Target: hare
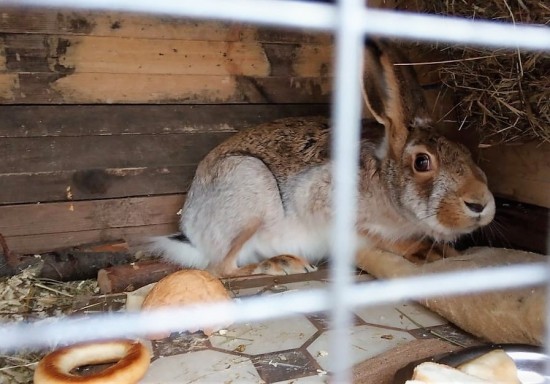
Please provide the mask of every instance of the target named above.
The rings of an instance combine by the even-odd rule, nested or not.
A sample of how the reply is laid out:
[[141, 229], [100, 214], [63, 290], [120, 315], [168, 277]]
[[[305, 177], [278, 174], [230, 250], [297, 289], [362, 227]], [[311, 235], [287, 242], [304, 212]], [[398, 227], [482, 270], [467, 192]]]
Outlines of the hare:
[[[154, 239], [152, 248], [162, 253], [166, 259], [190, 267], [206, 269], [220, 276], [232, 276], [257, 273], [282, 274], [309, 272], [317, 269], [312, 264], [328, 256], [331, 224], [331, 196], [330, 123], [325, 117], [285, 118], [239, 132], [212, 150], [199, 164], [181, 214], [181, 234]], [[372, 138], [361, 138], [356, 232], [360, 246], [383, 249], [412, 259], [431, 250], [437, 258], [445, 250], [433, 244], [446, 244], [491, 222], [494, 216], [495, 204], [484, 174], [475, 164], [466, 148], [434, 133], [424, 97], [413, 70], [408, 66], [394, 66], [395, 60], [402, 60], [398, 52], [382, 42], [368, 41], [366, 47], [364, 86], [367, 107], [383, 129], [384, 133], [375, 139], [377, 126], [365, 128]]]

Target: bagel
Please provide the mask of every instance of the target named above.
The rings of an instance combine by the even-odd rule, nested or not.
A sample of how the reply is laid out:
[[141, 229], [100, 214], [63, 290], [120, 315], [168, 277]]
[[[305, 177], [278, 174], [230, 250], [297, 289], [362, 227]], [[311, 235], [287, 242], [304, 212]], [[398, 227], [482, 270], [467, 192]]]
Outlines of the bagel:
[[[150, 354], [148, 350], [141, 342], [124, 339], [82, 343], [59, 349], [48, 354], [38, 364], [34, 374], [34, 384], [67, 384], [71, 383], [92, 384], [135, 384], [146, 374], [150, 361]], [[116, 362], [115, 364], [98, 373], [86, 376], [80, 376], [69, 373], [75, 368], [86, 365], [109, 363]]]

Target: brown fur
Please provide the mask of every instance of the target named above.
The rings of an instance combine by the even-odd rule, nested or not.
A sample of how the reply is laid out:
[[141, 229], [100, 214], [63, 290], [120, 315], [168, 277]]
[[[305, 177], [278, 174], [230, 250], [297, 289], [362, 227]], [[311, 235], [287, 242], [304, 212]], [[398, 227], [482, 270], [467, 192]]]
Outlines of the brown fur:
[[256, 157], [266, 164], [277, 180], [299, 172], [308, 167], [326, 162], [329, 156], [329, 122], [327, 118], [319, 116], [307, 118], [291, 118], [281, 119], [263, 124], [236, 134], [210, 152], [200, 165], [201, 168], [211, 168], [213, 162], [217, 162], [221, 158], [228, 156], [242, 155]]
[[[326, 240], [332, 217], [332, 182], [330, 162], [330, 122], [324, 117], [282, 119], [240, 132], [210, 152], [199, 166], [182, 215], [182, 228], [191, 231], [190, 243], [199, 241], [208, 254], [209, 267], [223, 275], [240, 274], [244, 272], [293, 273], [312, 269], [308, 262], [295, 256], [280, 257], [273, 252], [292, 253], [288, 249], [298, 249], [313, 260], [328, 251]], [[402, 60], [401, 55], [385, 44], [372, 42], [367, 43], [365, 77], [366, 104], [382, 127], [364, 124], [361, 134], [358, 175], [359, 181], [358, 190], [357, 233], [367, 245], [395, 251], [411, 259], [422, 259], [422, 253], [433, 259], [451, 251], [442, 246], [430, 244], [428, 238], [438, 242], [451, 241], [488, 223], [494, 215], [494, 200], [488, 189], [482, 171], [476, 166], [465, 148], [438, 135], [431, 125], [422, 91], [411, 67], [392, 65]], [[428, 154], [431, 168], [417, 170], [414, 165], [417, 154]], [[252, 265], [239, 267], [239, 260]], [[317, 249], [315, 244], [322, 244], [322, 250]], [[268, 259], [257, 263], [258, 258]], [[481, 206], [483, 212], [475, 212]]]

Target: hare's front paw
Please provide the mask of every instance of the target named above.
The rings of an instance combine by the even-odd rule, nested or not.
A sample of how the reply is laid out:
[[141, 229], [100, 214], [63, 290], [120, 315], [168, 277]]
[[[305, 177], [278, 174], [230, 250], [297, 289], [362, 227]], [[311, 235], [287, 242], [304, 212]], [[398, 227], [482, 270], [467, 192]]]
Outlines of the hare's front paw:
[[431, 262], [445, 258], [457, 256], [458, 252], [451, 245], [445, 244], [432, 243], [428, 241], [424, 241], [419, 243], [417, 247], [404, 254], [404, 257], [410, 261], [416, 264], [423, 264], [427, 262]]
[[296, 256], [288, 255], [280, 255], [263, 261], [257, 265], [252, 274], [282, 275], [296, 274], [303, 273], [313, 272], [317, 270], [317, 267], [309, 263], [304, 259]]
[[457, 256], [459, 253], [450, 244], [435, 243], [428, 240], [414, 240], [416, 239], [401, 240], [394, 242], [388, 242], [379, 239], [377, 246], [382, 250], [400, 255], [411, 262], [417, 264], [422, 264], [435, 261], [440, 259]]

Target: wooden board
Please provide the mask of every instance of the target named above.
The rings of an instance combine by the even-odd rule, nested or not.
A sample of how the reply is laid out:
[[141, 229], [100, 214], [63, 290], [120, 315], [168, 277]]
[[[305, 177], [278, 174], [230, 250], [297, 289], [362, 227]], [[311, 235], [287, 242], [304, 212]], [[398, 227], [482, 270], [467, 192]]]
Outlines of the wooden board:
[[481, 166], [487, 174], [490, 187], [494, 193], [513, 200], [538, 205], [543, 207], [550, 208], [550, 144], [529, 143], [524, 145], [502, 145], [481, 150]]
[[189, 186], [197, 164], [208, 151], [227, 137], [241, 129], [283, 117], [328, 114], [328, 105], [290, 105], [277, 107], [268, 105], [211, 105], [193, 106], [179, 105], [120, 106], [0, 106], [0, 150], [4, 157], [0, 169], [0, 205], [42, 202], [172, 194], [185, 192]]
[[53, 72], [62, 74], [81, 73], [167, 74], [196, 75], [234, 75], [262, 77], [273, 75], [284, 76], [309, 77], [327, 75], [332, 69], [332, 45], [285, 43], [242, 42], [212, 41], [193, 41], [170, 39], [123, 39], [116, 37], [77, 36], [63, 35], [9, 34], [3, 37], [2, 42], [5, 55], [5, 71], [22, 72]]
[[106, 241], [122, 237], [130, 243], [129, 237], [143, 237], [174, 232], [180, 217], [176, 214], [183, 204], [184, 195], [168, 195], [161, 196], [104, 200], [93, 200], [78, 202], [71, 202], [40, 204], [25, 204], [0, 207], [0, 231], [5, 237], [11, 249], [20, 253], [44, 251], [62, 247], [88, 243], [92, 241]]
[[63, 202], [43, 204], [25, 204], [0, 207], [0, 233], [7, 237], [29, 235], [35, 234], [73, 232], [148, 225], [173, 223], [178, 220], [177, 212], [182, 206], [184, 199], [183, 195], [160, 196], [99, 200], [91, 200], [79, 202]]
[[314, 43], [329, 43], [332, 39], [331, 35], [327, 33], [293, 30], [285, 30], [273, 28], [264, 28], [236, 23], [225, 23], [214, 21], [204, 21], [112, 12], [76, 12], [68, 11], [60, 12], [52, 10], [36, 9], [31, 10], [18, 8], [0, 8], [0, 33], [58, 34], [132, 38], [176, 39], [187, 40], [222, 41], [252, 41], [275, 42]]
[[[98, 103], [184, 103], [189, 104], [210, 103], [326, 103], [330, 101], [332, 82], [332, 61], [329, 54], [330, 46], [303, 46], [271, 44], [240, 46], [256, 50], [258, 56], [247, 63], [240, 58], [230, 59], [223, 57], [226, 53], [216, 47], [193, 54], [190, 59], [176, 57], [180, 52], [160, 56], [155, 52], [148, 54], [143, 50], [144, 56], [139, 56], [136, 49], [130, 49], [130, 56], [120, 57], [124, 44], [118, 44], [104, 57], [84, 57], [95, 54], [95, 48], [88, 48], [82, 53], [70, 53], [72, 48], [65, 47], [61, 53], [57, 52], [61, 43], [57, 41], [58, 46], [50, 53], [39, 50], [33, 54], [38, 58], [12, 53], [7, 56], [6, 71], [0, 73], [0, 102], [5, 104]], [[420, 82], [433, 87], [431, 76], [420, 76]], [[206, 42], [190, 42], [199, 45]]]
[[124, 168], [105, 168], [89, 169], [78, 171], [74, 170], [38, 173], [34, 172], [10, 174], [0, 174], [0, 197], [2, 205], [26, 203], [97, 199], [137, 196], [148, 196], [187, 192], [195, 172], [196, 164], [191, 165], [159, 167]]
[[332, 66], [332, 42], [328, 35], [293, 32], [230, 24], [101, 13], [96, 14], [46, 11], [32, 11], [11, 8], [3, 10], [0, 24], [0, 72], [0, 104], [99, 103], [294, 103], [327, 102], [330, 89]]
[[151, 104], [256, 103], [329, 103], [332, 79], [328, 77], [301, 77], [275, 76], [267, 77], [149, 74], [74, 73], [68, 76], [55, 73], [15, 73], [0, 74], [0, 104], [57, 104], [61, 103], [72, 104]]
[[98, 241], [111, 241], [124, 238], [134, 250], [138, 249], [147, 243], [149, 237], [166, 235], [178, 232], [178, 226], [176, 221], [172, 223], [138, 226], [131, 226], [116, 228], [107, 228], [91, 230], [56, 233], [34, 234], [9, 237], [7, 241], [12, 249], [16, 252], [22, 254], [32, 254], [46, 252], [53, 250], [85, 244]]
[[0, 165], [0, 172], [5, 174], [107, 168], [165, 167], [197, 164], [208, 152], [212, 147], [229, 137], [231, 133], [195, 133], [197, 134], [133, 135], [119, 135], [75, 137], [5, 138], [0, 141], [0, 152], [4, 157]]
[[[25, 104], [50, 103], [235, 103], [288, 103], [327, 102], [329, 98], [333, 60], [332, 55], [333, 48], [331, 35], [284, 29], [270, 29], [231, 24], [115, 14], [76, 12], [23, 11], [12, 8], [5, 10], [0, 24], [0, 31], [5, 31], [0, 42], [0, 102]], [[417, 66], [422, 84], [438, 82], [434, 77], [433, 65]], [[431, 61], [417, 56], [413, 50], [412, 60], [417, 61]]]
[[236, 105], [31, 105], [0, 105], [0, 138], [56, 136], [124, 135], [143, 134], [170, 134], [228, 132], [233, 133], [239, 130], [283, 117], [317, 115], [328, 115], [331, 107], [327, 104], [307, 104], [267, 105], [240, 104]]

